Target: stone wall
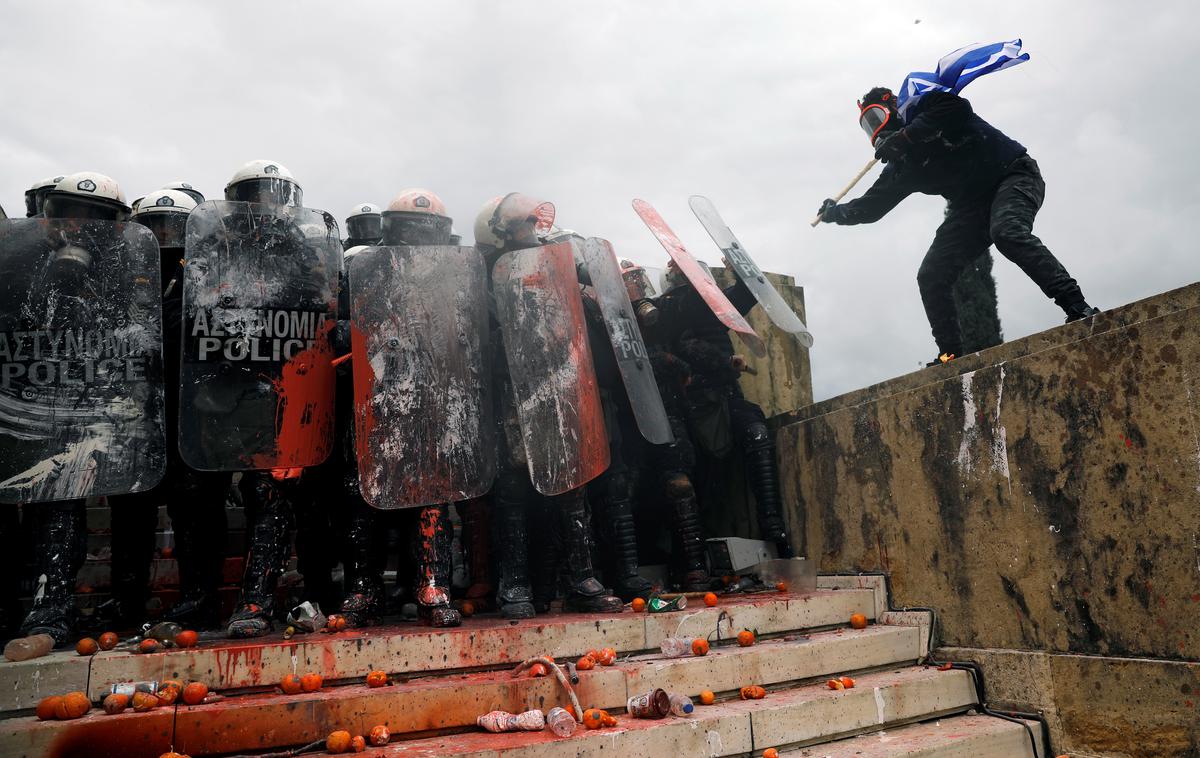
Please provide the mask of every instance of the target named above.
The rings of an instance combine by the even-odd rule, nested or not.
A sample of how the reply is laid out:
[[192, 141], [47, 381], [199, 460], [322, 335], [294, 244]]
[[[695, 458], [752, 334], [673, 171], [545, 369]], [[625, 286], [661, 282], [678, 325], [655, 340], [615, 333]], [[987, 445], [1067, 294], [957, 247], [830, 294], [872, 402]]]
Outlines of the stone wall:
[[[1077, 682], [1096, 691], [1071, 694], [1075, 720], [1057, 719], [1057, 749], [1108, 755], [1200, 755], [1200, 699], [1195, 662], [1200, 656], [1200, 388], [1200, 285], [1192, 285], [957, 360], [819, 403], [777, 418], [780, 459], [793, 534], [824, 571], [885, 570], [897, 605], [930, 605], [938, 610], [942, 644], [959, 648], [1096, 657]], [[1142, 658], [1158, 683], [1118, 681], [1107, 688], [1095, 660]], [[1166, 723], [1182, 729], [1161, 752], [1114, 737], [1113, 732], [1145, 736]], [[1053, 709], [1064, 704], [1047, 681], [1044, 690], [1009, 705]], [[999, 667], [997, 686], [1019, 692]], [[1098, 737], [1095, 725], [1129, 723]], [[1136, 722], [1154, 713], [1154, 728]], [[1064, 658], [1056, 669], [1074, 670]]]

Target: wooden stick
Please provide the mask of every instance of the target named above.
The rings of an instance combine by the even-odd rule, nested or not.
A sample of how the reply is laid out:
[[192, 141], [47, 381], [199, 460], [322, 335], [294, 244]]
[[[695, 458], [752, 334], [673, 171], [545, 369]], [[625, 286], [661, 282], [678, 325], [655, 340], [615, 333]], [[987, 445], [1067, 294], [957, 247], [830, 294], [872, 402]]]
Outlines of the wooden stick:
[[[848, 184], [836, 195], [832, 199], [839, 202], [874, 166], [879, 160], [874, 158], [868, 162]], [[820, 214], [811, 222], [811, 226], [816, 227], [821, 221], [822, 217]]]

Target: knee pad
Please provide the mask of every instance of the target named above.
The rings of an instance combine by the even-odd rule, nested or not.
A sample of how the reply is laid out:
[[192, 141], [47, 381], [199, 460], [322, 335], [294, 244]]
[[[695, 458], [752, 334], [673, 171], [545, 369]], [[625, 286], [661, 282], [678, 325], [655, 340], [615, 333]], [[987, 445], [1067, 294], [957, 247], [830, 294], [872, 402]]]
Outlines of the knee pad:
[[688, 498], [694, 496], [694, 489], [690, 479], [686, 474], [678, 473], [667, 477], [664, 482], [664, 491], [668, 498], [675, 499], [679, 499]]
[[772, 439], [765, 423], [761, 422], [754, 422], [745, 429], [742, 436], [742, 440], [744, 447], [748, 450], [760, 450], [772, 447]]

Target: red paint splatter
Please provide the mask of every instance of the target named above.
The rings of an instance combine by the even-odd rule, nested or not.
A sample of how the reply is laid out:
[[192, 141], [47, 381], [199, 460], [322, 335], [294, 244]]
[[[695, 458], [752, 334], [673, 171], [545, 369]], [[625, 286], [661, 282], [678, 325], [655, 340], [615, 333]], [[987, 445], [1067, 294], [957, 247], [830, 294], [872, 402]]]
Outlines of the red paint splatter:
[[278, 397], [276, 416], [276, 448], [274, 452], [252, 456], [252, 465], [257, 468], [266, 469], [312, 466], [321, 463], [331, 451], [334, 422], [334, 370], [332, 366], [333, 350], [329, 335], [334, 326], [334, 319], [328, 319], [316, 336], [313, 346], [297, 354], [282, 367], [281, 377], [272, 381]]
[[376, 379], [367, 354], [367, 335], [352, 322], [351, 327], [351, 351], [353, 367], [352, 383], [355, 400], [355, 446], [359, 463], [365, 470], [373, 467], [373, 458], [369, 444], [375, 424], [371, 401], [374, 395], [373, 387]]

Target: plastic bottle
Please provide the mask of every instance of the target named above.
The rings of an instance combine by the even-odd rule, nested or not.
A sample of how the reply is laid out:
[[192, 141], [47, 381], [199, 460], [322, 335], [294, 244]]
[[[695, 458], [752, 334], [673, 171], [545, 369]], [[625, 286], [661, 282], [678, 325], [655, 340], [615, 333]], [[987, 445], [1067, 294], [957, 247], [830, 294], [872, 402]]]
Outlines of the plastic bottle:
[[670, 699], [666, 691], [660, 688], [655, 688], [643, 694], [631, 697], [627, 701], [626, 712], [634, 718], [645, 719], [660, 719], [666, 716], [671, 710], [671, 704]]
[[577, 723], [573, 717], [564, 709], [560, 707], [554, 707], [548, 713], [546, 717], [546, 722], [549, 728], [556, 736], [565, 737], [572, 735], [576, 729]]
[[690, 698], [684, 695], [676, 693], [670, 693], [670, 709], [672, 714], [679, 717], [686, 717], [691, 716], [694, 710], [694, 706]]
[[4, 657], [10, 661], [23, 661], [47, 655], [54, 647], [54, 638], [47, 634], [39, 634], [11, 640], [4, 648]]
[[668, 657], [682, 657], [690, 654], [691, 650], [691, 644], [690, 640], [678, 637], [667, 637], [662, 640], [660, 647], [662, 654]]

